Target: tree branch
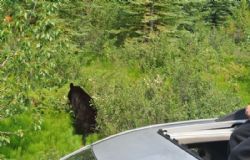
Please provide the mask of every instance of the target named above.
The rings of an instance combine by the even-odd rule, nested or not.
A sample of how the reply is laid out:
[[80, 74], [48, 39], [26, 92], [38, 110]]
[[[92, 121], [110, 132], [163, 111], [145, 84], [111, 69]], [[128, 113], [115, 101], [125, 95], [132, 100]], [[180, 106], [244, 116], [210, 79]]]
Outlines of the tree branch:
[[15, 132], [8, 132], [0, 131], [0, 135], [5, 135], [3, 136], [12, 135], [17, 135], [17, 133]]
[[[3, 68], [6, 64], [9, 59], [10, 56], [9, 56], [0, 64], [0, 68]], [[17, 52], [15, 52], [13, 56], [16, 56], [17, 54]]]
[[0, 64], [0, 68], [4, 67], [4, 66], [7, 62], [9, 58], [8, 56], [3, 62], [3, 63]]

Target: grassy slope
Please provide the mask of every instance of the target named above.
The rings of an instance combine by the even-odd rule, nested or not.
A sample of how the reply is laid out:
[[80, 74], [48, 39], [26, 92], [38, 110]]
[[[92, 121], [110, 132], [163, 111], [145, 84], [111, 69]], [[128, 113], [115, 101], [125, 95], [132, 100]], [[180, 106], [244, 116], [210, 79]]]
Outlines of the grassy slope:
[[[10, 158], [19, 159], [46, 159], [49, 157], [52, 159], [56, 159], [81, 147], [81, 140], [80, 136], [72, 135], [72, 128], [68, 114], [63, 112], [51, 113], [44, 113], [42, 120], [42, 128], [37, 130], [32, 127], [35, 125], [26, 126], [33, 121], [30, 117], [35, 117], [36, 114], [28, 112], [16, 117], [7, 119], [1, 122], [0, 129], [4, 130], [8, 130], [10, 125], [12, 130], [24, 128], [27, 132], [23, 138], [11, 138], [11, 145], [8, 146], [1, 149], [0, 153]], [[95, 89], [90, 87], [95, 85], [92, 83], [99, 83], [106, 78], [113, 79], [111, 78], [117, 77], [114, 79], [121, 79], [126, 84], [134, 83], [137, 80], [145, 78], [144, 74], [135, 68], [120, 64], [113, 64], [96, 60], [89, 65], [80, 67], [80, 75], [85, 75], [74, 81], [74, 82], [84, 86], [88, 92], [95, 91]], [[236, 84], [236, 88], [244, 104], [248, 103], [250, 99], [249, 92], [249, 87], [250, 83], [248, 79], [238, 80], [234, 81], [234, 83], [229, 83], [226, 79], [226, 75], [221, 72], [220, 76], [214, 76], [217, 82], [216, 83], [221, 90], [226, 90]], [[63, 100], [66, 102], [65, 96], [66, 96], [68, 89], [67, 83], [62, 88], [56, 91], [50, 91], [45, 89], [44, 91], [46, 96], [59, 94], [55, 97], [64, 96]], [[88, 141], [90, 142], [99, 139], [95, 136], [91, 136]], [[93, 82], [92, 79], [97, 80], [97, 82]], [[101, 76], [102, 78], [98, 81]]]
[[[12, 136], [8, 145], [1, 147], [0, 154], [4, 155], [8, 159], [57, 159], [63, 155], [81, 147], [81, 137], [72, 134], [72, 128], [70, 121], [69, 114], [64, 112], [63, 108], [66, 106], [67, 100], [66, 96], [68, 91], [68, 86], [69, 82], [73, 82], [82, 86], [93, 96], [98, 98], [102, 97], [98, 94], [106, 92], [101, 90], [111, 87], [117, 87], [119, 91], [124, 91], [124, 96], [122, 93], [111, 95], [114, 101], [122, 103], [125, 107], [130, 105], [129, 101], [119, 100], [118, 94], [122, 98], [130, 97], [133, 104], [137, 104], [131, 95], [133, 91], [141, 91], [133, 84], [138, 84], [148, 78], [150, 74], [154, 76], [160, 75], [165, 77], [164, 70], [168, 67], [167, 64], [157, 70], [152, 70], [149, 72], [140, 69], [139, 62], [145, 62], [138, 59], [132, 59], [137, 56], [130, 58], [136, 51], [139, 57], [142, 48], [146, 45], [137, 46], [131, 45], [131, 49], [115, 49], [109, 46], [110, 51], [106, 51], [106, 54], [127, 54], [127, 58], [123, 59], [115, 56], [113, 61], [112, 58], [102, 58], [108, 55], [98, 57], [98, 53], [86, 52], [84, 56], [74, 54], [66, 56], [62, 54], [61, 56], [72, 63], [64, 68], [66, 73], [78, 71], [76, 77], [72, 73], [60, 78], [64, 78], [62, 83], [56, 87], [47, 88], [40, 86], [28, 92], [28, 97], [35, 102], [28, 105], [28, 110], [18, 115], [0, 121], [0, 130], [7, 131], [15, 131], [23, 128], [24, 136], [22, 137]], [[238, 94], [245, 104], [250, 103], [250, 79], [249, 81], [250, 71], [248, 50], [244, 49], [238, 53], [232, 54], [228, 60], [225, 60], [224, 64], [219, 66], [213, 74], [209, 74], [209, 76], [219, 90], [224, 91], [232, 89]], [[98, 139], [98, 135], [91, 135], [88, 139], [88, 144]], [[112, 133], [117, 132], [116, 126], [112, 126], [111, 120], [109, 127]], [[148, 122], [140, 121], [131, 127], [153, 122], [148, 119]], [[151, 112], [151, 108], [142, 109], [142, 115]], [[119, 106], [118, 109], [114, 108], [107, 116], [113, 114], [113, 110], [120, 114]], [[236, 48], [244, 48], [247, 44], [240, 46], [232, 46]], [[223, 47], [231, 47], [232, 43], [230, 42]], [[154, 59], [154, 55], [149, 55], [149, 60]], [[132, 118], [136, 118], [141, 115], [131, 115]], [[157, 114], [162, 112], [153, 112], [157, 118]], [[117, 128], [120, 130], [130, 126], [126, 126], [123, 128]], [[132, 85], [136, 90], [130, 89]], [[163, 83], [171, 83], [170, 80]], [[120, 88], [125, 87], [125, 90], [119, 89]], [[157, 123], [163, 120], [156, 120]], [[163, 47], [162, 50], [169, 49]], [[37, 108], [41, 112], [37, 113]], [[140, 100], [144, 103], [145, 99]], [[35, 104], [37, 100], [39, 104]], [[164, 43], [163, 46], [168, 43]], [[179, 47], [177, 44], [175, 47]], [[125, 61], [129, 59], [129, 62]], [[116, 106], [110, 102], [112, 105]]]
[[48, 159], [49, 156], [52, 159], [58, 159], [62, 155], [74, 150], [81, 146], [81, 136], [72, 136], [72, 128], [69, 119], [69, 115], [65, 113], [59, 113], [55, 114], [49, 113], [45, 114], [43, 117], [41, 128], [35, 128], [35, 119], [38, 115], [33, 113], [28, 112], [14, 117], [1, 122], [0, 128], [3, 130], [9, 130], [11, 124], [11, 129], [15, 131], [15, 129], [24, 129], [24, 137], [20, 138], [16, 136], [12, 136], [10, 140], [10, 145], [2, 148], [0, 152], [2, 154], [7, 158], [32, 160], [33, 159]]

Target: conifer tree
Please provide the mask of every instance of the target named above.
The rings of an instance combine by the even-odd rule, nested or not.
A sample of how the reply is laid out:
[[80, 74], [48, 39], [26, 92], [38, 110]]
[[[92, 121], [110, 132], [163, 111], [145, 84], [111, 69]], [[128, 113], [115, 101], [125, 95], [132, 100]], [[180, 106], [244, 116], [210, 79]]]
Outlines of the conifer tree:
[[120, 11], [117, 18], [117, 22], [112, 31], [113, 31], [114, 35], [118, 37], [123, 37], [119, 39], [121, 44], [127, 38], [136, 38], [137, 40], [145, 42], [153, 38], [158, 35], [158, 33], [162, 32], [173, 33], [177, 31], [179, 25], [185, 23], [188, 14], [185, 11], [182, 3], [169, 0], [136, 0], [132, 1], [121, 1]]
[[210, 0], [206, 3], [205, 3], [203, 8], [202, 11], [204, 15], [204, 20], [211, 26], [218, 26], [224, 24], [224, 21], [225, 23], [227, 17], [233, 14], [233, 9], [236, 2], [225, 0], [220, 0], [222, 1], [216, 0]]

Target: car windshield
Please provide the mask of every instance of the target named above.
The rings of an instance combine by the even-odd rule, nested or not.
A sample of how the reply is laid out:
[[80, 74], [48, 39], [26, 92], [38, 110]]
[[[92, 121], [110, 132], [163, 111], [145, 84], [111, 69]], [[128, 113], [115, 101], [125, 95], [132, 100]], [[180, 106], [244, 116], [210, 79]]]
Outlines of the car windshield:
[[76, 153], [72, 155], [67, 158], [64, 159], [71, 160], [97, 160], [95, 157], [95, 156], [91, 148], [89, 148], [87, 149], [82, 151], [78, 153]]

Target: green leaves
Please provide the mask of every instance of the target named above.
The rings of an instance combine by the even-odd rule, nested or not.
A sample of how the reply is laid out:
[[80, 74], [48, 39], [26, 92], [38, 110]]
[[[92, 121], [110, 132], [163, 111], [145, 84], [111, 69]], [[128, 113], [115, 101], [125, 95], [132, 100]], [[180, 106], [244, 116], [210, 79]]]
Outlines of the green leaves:
[[0, 147], [4, 146], [5, 144], [9, 144], [10, 142], [10, 138], [6, 136], [0, 136]]
[[211, 0], [213, 1], [208, 1], [204, 6], [202, 10], [205, 16], [203, 16], [206, 22], [208, 22], [209, 25], [214, 26], [219, 26], [225, 23], [228, 17], [233, 14], [234, 8], [235, 10], [234, 5], [238, 2], [228, 1], [222, 0], [224, 1]]
[[[205, 1], [137, 0], [132, 1], [74, 0], [45, 0], [39, 1], [29, 0], [21, 1], [1, 0], [0, 5], [0, 142], [3, 147], [0, 151], [6, 158], [33, 159], [35, 154], [40, 159], [57, 158], [80, 147], [80, 138], [73, 136], [70, 121], [68, 117], [67, 94], [70, 82], [74, 82], [86, 88], [89, 93], [93, 96], [98, 109], [98, 121], [101, 134], [106, 136], [121, 131], [149, 124], [196, 118], [206, 118], [227, 113], [242, 105], [241, 98], [246, 104], [249, 100], [248, 92], [249, 48], [249, 6], [247, 2]], [[98, 135], [93, 135], [88, 138], [91, 143], [98, 139]]]

